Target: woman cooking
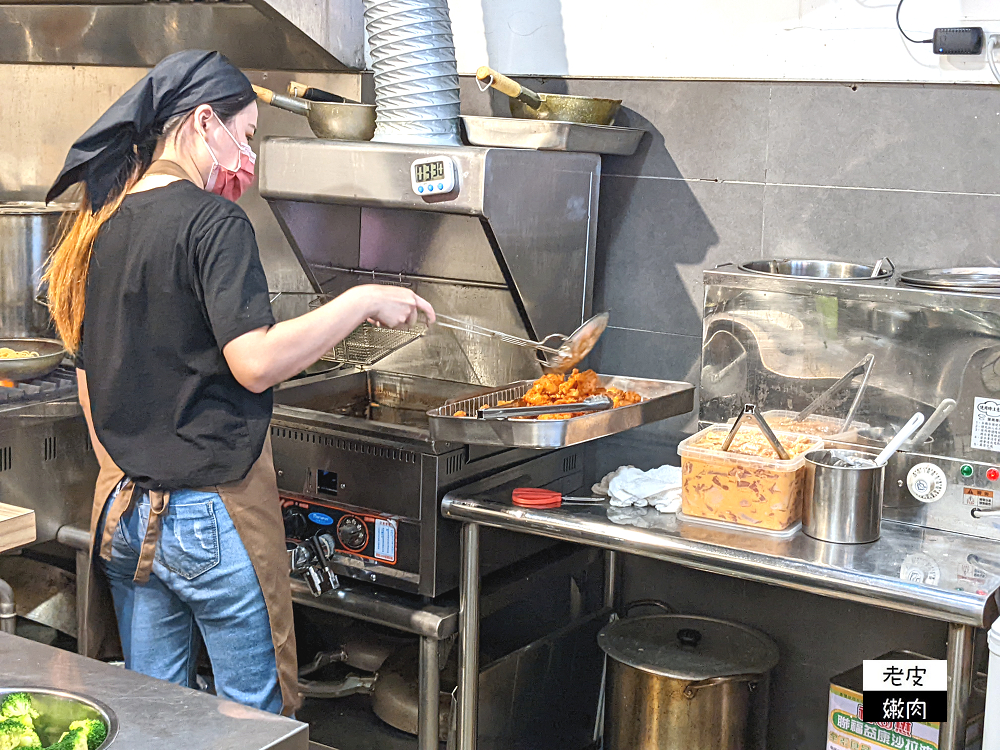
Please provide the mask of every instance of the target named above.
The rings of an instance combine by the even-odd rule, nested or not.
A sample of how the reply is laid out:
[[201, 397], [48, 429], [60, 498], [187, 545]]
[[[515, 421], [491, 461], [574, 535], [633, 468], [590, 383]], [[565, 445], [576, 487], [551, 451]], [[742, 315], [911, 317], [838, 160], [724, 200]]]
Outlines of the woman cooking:
[[269, 441], [273, 386], [304, 370], [366, 319], [394, 328], [412, 324], [420, 311], [433, 321], [431, 305], [406, 288], [372, 285], [356, 287], [305, 316], [275, 324], [252, 226], [235, 201], [253, 180], [255, 156], [249, 144], [256, 128], [257, 108], [250, 81], [217, 52], [187, 51], [168, 56], [123, 96], [73, 146], [47, 200], [81, 181], [81, 205], [55, 250], [46, 274], [51, 312], [66, 347], [77, 356], [79, 393], [100, 465], [91, 524], [95, 556], [110, 586], [127, 668], [194, 688], [199, 636], [207, 646], [218, 695], [264, 710], [292, 714], [297, 704], [295, 643], [283, 528]]

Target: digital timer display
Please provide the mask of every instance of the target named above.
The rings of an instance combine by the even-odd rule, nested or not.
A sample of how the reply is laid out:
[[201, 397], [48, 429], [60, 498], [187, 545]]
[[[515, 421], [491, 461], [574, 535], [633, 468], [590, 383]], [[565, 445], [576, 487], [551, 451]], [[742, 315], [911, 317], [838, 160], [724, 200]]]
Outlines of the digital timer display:
[[441, 196], [454, 195], [458, 187], [458, 178], [456, 164], [450, 156], [438, 155], [415, 160], [411, 163], [410, 174], [410, 181], [413, 192], [419, 196], [429, 199], [433, 199]]
[[443, 179], [445, 176], [445, 169], [443, 160], [414, 165], [415, 180], [419, 183]]

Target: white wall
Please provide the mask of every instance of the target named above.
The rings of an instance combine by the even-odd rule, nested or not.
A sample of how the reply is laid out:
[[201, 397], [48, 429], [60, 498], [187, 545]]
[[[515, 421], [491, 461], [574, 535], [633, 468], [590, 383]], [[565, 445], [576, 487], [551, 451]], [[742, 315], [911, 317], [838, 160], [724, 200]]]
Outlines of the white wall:
[[[996, 83], [982, 55], [978, 58], [942, 58], [932, 54], [929, 44], [915, 45], [903, 41], [895, 26], [896, 0], [449, 0], [460, 73], [473, 73], [482, 63], [515, 75], [606, 77], [703, 78]], [[914, 38], [928, 38], [935, 27], [975, 25], [1000, 34], [1000, 0], [905, 0], [901, 16], [907, 32]]]

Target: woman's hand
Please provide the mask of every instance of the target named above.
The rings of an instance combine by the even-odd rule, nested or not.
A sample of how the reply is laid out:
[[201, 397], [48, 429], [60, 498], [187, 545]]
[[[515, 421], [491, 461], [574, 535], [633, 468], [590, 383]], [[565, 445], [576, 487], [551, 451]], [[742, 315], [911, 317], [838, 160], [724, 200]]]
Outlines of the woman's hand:
[[312, 364], [366, 320], [394, 328], [412, 326], [422, 311], [430, 324], [436, 320], [432, 305], [405, 287], [372, 284], [353, 287], [321, 307], [297, 318], [281, 322], [269, 328], [261, 328], [239, 336], [224, 347], [223, 352], [231, 371], [238, 382], [252, 392], [259, 393], [293, 376]]
[[435, 314], [431, 304], [407, 288], [389, 285], [371, 284], [353, 288], [344, 294], [358, 296], [366, 312], [366, 319], [373, 323], [392, 328], [401, 328], [412, 327], [417, 321], [419, 313], [423, 312], [431, 324], [435, 321]]

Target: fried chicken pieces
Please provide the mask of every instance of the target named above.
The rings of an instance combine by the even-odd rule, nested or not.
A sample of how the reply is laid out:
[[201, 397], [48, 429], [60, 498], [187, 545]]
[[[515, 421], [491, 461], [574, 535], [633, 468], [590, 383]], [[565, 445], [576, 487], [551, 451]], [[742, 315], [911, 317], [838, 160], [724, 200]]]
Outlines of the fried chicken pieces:
[[[639, 403], [643, 398], [638, 394], [613, 387], [605, 388], [601, 386], [597, 374], [592, 370], [581, 372], [575, 369], [567, 376], [555, 373], [546, 375], [538, 379], [521, 399], [514, 401], [497, 403], [498, 407], [542, 406], [579, 403], [592, 396], [606, 395], [611, 399], [615, 408]], [[581, 415], [583, 412], [541, 415], [537, 417], [523, 417], [544, 420], [565, 419]], [[466, 416], [463, 412], [454, 416]]]

